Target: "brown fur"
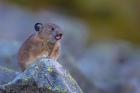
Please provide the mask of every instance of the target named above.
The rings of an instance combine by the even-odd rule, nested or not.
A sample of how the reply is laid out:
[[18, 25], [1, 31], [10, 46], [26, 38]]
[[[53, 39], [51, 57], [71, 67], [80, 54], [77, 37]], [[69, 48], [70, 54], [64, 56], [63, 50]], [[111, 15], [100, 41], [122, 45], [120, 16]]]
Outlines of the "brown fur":
[[20, 66], [21, 66], [21, 68], [23, 71], [36, 60], [42, 57], [47, 57], [52, 59], [57, 60], [60, 54], [60, 42], [59, 40], [54, 43], [49, 42], [48, 40], [44, 40], [43, 38], [40, 38], [39, 34], [33, 34], [24, 42], [19, 50], [18, 58]]

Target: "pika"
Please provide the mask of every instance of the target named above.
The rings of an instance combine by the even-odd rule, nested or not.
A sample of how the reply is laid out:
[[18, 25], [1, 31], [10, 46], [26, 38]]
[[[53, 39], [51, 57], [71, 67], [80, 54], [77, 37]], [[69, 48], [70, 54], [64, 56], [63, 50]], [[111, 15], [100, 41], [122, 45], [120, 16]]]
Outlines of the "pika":
[[28, 37], [25, 41], [21, 46], [18, 53], [18, 60], [19, 64], [21, 67], [22, 71], [23, 71], [30, 65], [35, 62], [35, 60], [39, 59], [43, 57], [51, 58], [52, 59], [57, 60], [60, 54], [61, 49], [61, 45], [60, 42], [62, 38], [63, 34], [62, 35], [62, 30], [60, 29], [58, 25], [52, 23], [48, 23], [43, 25], [42, 23], [36, 23], [34, 26], [35, 32], [36, 33], [34, 33]]

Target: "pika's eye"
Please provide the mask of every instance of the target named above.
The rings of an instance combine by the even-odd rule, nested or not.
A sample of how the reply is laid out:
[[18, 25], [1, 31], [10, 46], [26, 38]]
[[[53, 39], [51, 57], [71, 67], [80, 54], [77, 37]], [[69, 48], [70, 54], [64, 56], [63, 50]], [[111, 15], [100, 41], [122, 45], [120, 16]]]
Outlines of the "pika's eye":
[[34, 25], [34, 29], [37, 31], [41, 31], [43, 28], [43, 24], [41, 23], [37, 23]]
[[53, 31], [56, 29], [53, 27], [50, 29]]
[[50, 31], [54, 31], [55, 29], [56, 28], [52, 25], [48, 25], [48, 30]]

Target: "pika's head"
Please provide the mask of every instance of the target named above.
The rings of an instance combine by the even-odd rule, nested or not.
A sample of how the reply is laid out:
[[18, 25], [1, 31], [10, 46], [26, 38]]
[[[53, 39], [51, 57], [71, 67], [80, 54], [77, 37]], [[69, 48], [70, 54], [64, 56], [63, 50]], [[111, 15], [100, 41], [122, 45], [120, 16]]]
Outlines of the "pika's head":
[[41, 23], [36, 23], [34, 26], [35, 31], [37, 32], [39, 37], [44, 40], [48, 40], [46, 41], [49, 42], [54, 43], [62, 39], [63, 33], [62, 35], [62, 30], [60, 29], [58, 25], [52, 23], [48, 23], [44, 25]]

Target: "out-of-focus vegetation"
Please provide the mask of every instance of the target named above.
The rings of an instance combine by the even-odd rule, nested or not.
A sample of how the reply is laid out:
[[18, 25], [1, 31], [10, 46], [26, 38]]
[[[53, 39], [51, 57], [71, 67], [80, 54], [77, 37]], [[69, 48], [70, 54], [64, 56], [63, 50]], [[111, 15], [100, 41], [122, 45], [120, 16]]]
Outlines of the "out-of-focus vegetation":
[[91, 35], [90, 33], [89, 41], [91, 42], [95, 40], [99, 40], [110, 39], [114, 38], [127, 40], [132, 42], [136, 44], [139, 44], [140, 36], [140, 1], [138, 0], [7, 0], [7, 2], [8, 2], [20, 5], [35, 11], [38, 9], [48, 8], [53, 6], [54, 7], [60, 8], [70, 15], [76, 16], [81, 18], [86, 21], [90, 26], [91, 30], [90, 31]]
[[[30, 34], [34, 32], [33, 26], [36, 22], [40, 22], [45, 23], [50, 21], [55, 23], [59, 25], [64, 31], [64, 38], [62, 41], [62, 54], [60, 58], [60, 63], [69, 70], [72, 75], [76, 80], [85, 93], [140, 93], [140, 46], [139, 48], [140, 42], [140, 0], [4, 0], [0, 2], [0, 53], [0, 65], [5, 66], [12, 69], [18, 70], [20, 69], [17, 63], [17, 53], [19, 48], [21, 44]], [[89, 44], [89, 46], [86, 45]]]

